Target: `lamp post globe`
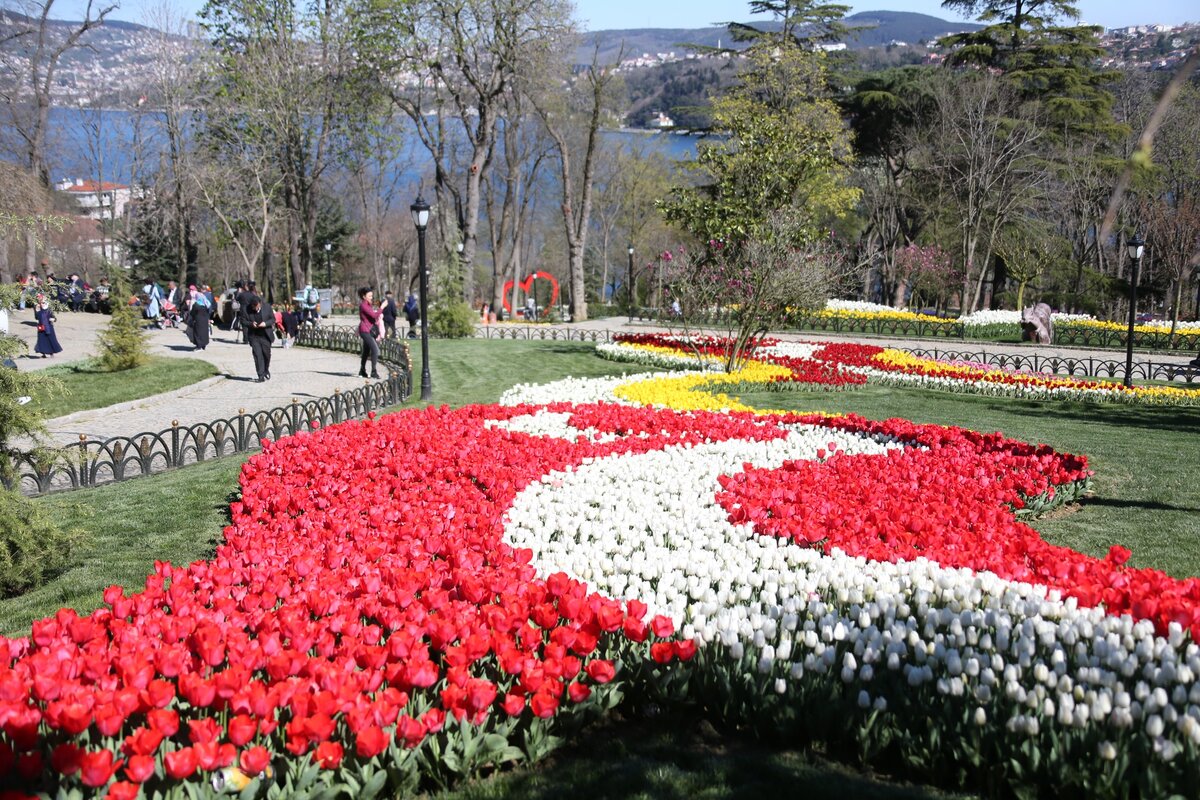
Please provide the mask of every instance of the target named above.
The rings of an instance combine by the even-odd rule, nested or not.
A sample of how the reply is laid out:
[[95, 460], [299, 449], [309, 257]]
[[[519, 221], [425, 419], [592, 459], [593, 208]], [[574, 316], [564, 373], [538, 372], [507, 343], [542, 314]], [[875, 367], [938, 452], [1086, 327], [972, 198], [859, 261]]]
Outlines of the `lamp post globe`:
[[1126, 361], [1124, 383], [1125, 387], [1132, 387], [1133, 345], [1135, 332], [1137, 297], [1137, 291], [1140, 261], [1144, 253], [1145, 242], [1140, 233], [1136, 232], [1127, 242], [1127, 254], [1131, 262], [1131, 270], [1129, 294], [1129, 306], [1126, 349]]
[[418, 234], [419, 303], [420, 307], [422, 363], [421, 388], [421, 401], [426, 402], [432, 400], [432, 387], [429, 363], [428, 334], [428, 278], [426, 260], [426, 231], [430, 217], [430, 206], [419, 193], [417, 198], [410, 207], [412, 218]]

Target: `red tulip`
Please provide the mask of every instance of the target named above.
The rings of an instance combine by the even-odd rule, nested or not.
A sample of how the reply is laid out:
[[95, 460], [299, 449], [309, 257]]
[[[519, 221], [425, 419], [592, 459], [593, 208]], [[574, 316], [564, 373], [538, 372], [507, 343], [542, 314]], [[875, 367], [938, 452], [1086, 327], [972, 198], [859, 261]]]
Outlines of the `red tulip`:
[[88, 787], [97, 788], [108, 783], [121, 762], [117, 761], [112, 751], [106, 749], [97, 751], [82, 753], [79, 761], [81, 781]]
[[387, 749], [389, 742], [389, 736], [379, 726], [369, 726], [358, 732], [355, 742], [355, 752], [361, 758], [372, 758]]
[[256, 776], [266, 770], [270, 763], [270, 753], [264, 746], [256, 746], [244, 750], [240, 755], [238, 762], [241, 770], [251, 777]]
[[340, 743], [329, 741], [325, 741], [320, 743], [314, 752], [313, 759], [324, 769], [335, 769], [340, 765], [344, 752], [342, 745]]
[[155, 759], [148, 755], [134, 755], [129, 757], [125, 764], [124, 771], [128, 780], [138, 784], [143, 783], [155, 774], [156, 768]]
[[164, 766], [168, 777], [177, 780], [182, 780], [191, 776], [196, 770], [198, 766], [198, 759], [197, 755], [192, 747], [185, 747], [178, 750], [166, 753], [164, 757]]

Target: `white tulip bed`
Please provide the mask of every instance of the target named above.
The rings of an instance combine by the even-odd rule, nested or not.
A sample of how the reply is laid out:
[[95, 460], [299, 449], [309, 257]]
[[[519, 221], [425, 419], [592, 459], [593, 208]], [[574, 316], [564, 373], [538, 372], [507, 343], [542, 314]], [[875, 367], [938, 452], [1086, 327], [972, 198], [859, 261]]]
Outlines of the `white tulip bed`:
[[[698, 648], [694, 661], [657, 668], [644, 688], [653, 701], [697, 704], [723, 722], [783, 742], [819, 741], [852, 753], [874, 768], [910, 770], [920, 776], [996, 796], [1131, 797], [1195, 796], [1200, 740], [1200, 649], [1177, 622], [1157, 634], [1154, 622], [1106, 613], [1048, 587], [1006, 579], [990, 572], [945, 567], [926, 559], [888, 563], [805, 547], [730, 521], [731, 514], [718, 500], [725, 478], [753, 468], [776, 469], [787, 462], [885, 453], [913, 446], [886, 437], [809, 425], [790, 425], [785, 438], [765, 442], [734, 440], [592, 459], [575, 468], [546, 475], [520, 492], [505, 518], [505, 537], [512, 546], [530, 549], [542, 575], [562, 571], [610, 597], [647, 602], [651, 614], [666, 614]], [[515, 387], [501, 404], [620, 401], [610, 393], [621, 383], [655, 379], [650, 375]], [[597, 440], [597, 431], [574, 429], [568, 413], [543, 411], [496, 424], [539, 437]]]

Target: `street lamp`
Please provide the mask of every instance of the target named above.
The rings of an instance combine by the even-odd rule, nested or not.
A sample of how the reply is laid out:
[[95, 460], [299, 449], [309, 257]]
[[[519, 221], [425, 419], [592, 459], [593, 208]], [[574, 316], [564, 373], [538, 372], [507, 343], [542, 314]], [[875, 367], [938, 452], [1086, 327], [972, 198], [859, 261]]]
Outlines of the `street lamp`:
[[410, 208], [413, 221], [418, 232], [419, 280], [422, 360], [421, 397], [422, 403], [432, 400], [432, 389], [429, 362], [427, 312], [428, 279], [426, 265], [426, 230], [430, 216], [430, 206], [419, 193], [417, 198]]
[[332, 289], [331, 251], [332, 247], [332, 243], [326, 242], [324, 248], [326, 257], [327, 275], [327, 286]]
[[628, 263], [628, 282], [629, 286], [628, 290], [630, 323], [632, 323], [634, 312], [635, 304], [634, 293], [634, 266], [633, 262], [634, 248], [632, 242], [627, 245]]
[[1126, 362], [1124, 384], [1127, 388], [1132, 386], [1133, 345], [1136, 313], [1137, 295], [1137, 286], [1139, 278], [1139, 265], [1144, 252], [1145, 243], [1140, 234], [1136, 232], [1127, 242], [1127, 255], [1132, 263], [1129, 296], [1129, 304]]
[[[1197, 281], [1197, 290], [1195, 308], [1195, 318], [1200, 319], [1200, 267], [1198, 267], [1193, 274]], [[1196, 358], [1189, 362], [1189, 365], [1195, 367], [1200, 367], [1200, 353], [1198, 353]]]

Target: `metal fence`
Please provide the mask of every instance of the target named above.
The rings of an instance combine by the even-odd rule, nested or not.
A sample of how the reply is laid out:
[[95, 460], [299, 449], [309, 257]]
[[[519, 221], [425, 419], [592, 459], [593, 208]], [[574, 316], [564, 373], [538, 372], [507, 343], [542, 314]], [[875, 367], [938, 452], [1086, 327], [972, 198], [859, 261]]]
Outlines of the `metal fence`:
[[[131, 479], [217, 458], [260, 450], [262, 439], [275, 439], [309, 429], [315, 424], [322, 427], [351, 419], [362, 418], [371, 412], [404, 402], [411, 395], [411, 364], [407, 347], [398, 341], [384, 340], [380, 359], [388, 372], [387, 378], [347, 392], [336, 391], [332, 397], [303, 402], [293, 399], [291, 405], [188, 426], [173, 422], [169, 429], [99, 440], [82, 437], [79, 442], [58, 449], [11, 453], [14, 475], [11, 484], [28, 496], [85, 488]], [[362, 342], [356, 332], [344, 329], [301, 329], [298, 345], [358, 354]]]
[[491, 340], [573, 341], [597, 343], [610, 343], [620, 331], [576, 329], [556, 327], [551, 325], [529, 324], [510, 325], [503, 324], [476, 327], [474, 337]]
[[[898, 348], [920, 357], [946, 361], [962, 361], [985, 364], [1005, 369], [1078, 377], [1091, 377], [1113, 379], [1124, 378], [1126, 361], [1088, 357], [1046, 356], [1035, 354], [994, 353], [916, 348]], [[1200, 383], [1200, 369], [1183, 365], [1158, 363], [1143, 360], [1133, 362], [1131, 373], [1133, 378], [1143, 381], [1161, 381], [1191, 383]]]
[[[903, 319], [846, 317], [798, 313], [789, 316], [777, 330], [822, 332], [936, 339], [967, 339], [967, 326], [955, 320], [936, 321]], [[1055, 325], [1054, 344], [1063, 347], [1083, 347], [1103, 349], [1122, 349], [1126, 347], [1127, 332], [1124, 328], [1114, 329], [1065, 322]], [[1139, 330], [1134, 333], [1134, 345], [1137, 349], [1170, 352], [1188, 352], [1200, 349], [1200, 334], [1177, 332], [1173, 337], [1168, 330], [1153, 331]], [[727, 312], [700, 317], [692, 323], [704, 326], [721, 326], [730, 322]], [[632, 317], [641, 321], [659, 321], [664, 318], [662, 310], [654, 308], [639, 308]]]

